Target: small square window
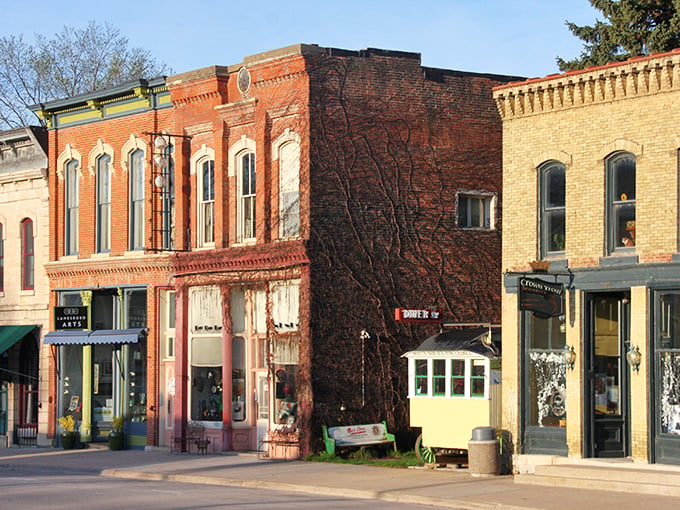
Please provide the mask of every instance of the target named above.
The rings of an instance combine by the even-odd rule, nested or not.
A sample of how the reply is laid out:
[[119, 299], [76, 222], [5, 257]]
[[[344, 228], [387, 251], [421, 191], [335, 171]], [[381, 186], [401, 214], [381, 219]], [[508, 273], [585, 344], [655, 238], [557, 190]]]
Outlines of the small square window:
[[494, 229], [494, 220], [493, 216], [494, 208], [494, 198], [492, 195], [474, 194], [468, 194], [460, 193], [457, 198], [457, 227], [463, 229], [479, 229], [490, 230]]

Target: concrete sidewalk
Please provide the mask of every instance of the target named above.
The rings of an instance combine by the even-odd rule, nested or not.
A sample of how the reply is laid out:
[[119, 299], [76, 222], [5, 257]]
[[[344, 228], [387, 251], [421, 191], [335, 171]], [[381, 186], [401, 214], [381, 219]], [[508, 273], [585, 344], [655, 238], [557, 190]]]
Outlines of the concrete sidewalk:
[[606, 491], [543, 487], [515, 484], [511, 476], [489, 477], [473, 477], [465, 469], [457, 470], [399, 469], [326, 463], [258, 459], [256, 454], [191, 455], [187, 454], [171, 454], [166, 451], [111, 451], [104, 449], [65, 450], [48, 448], [0, 448], [0, 466], [17, 469], [26, 468], [127, 478], [280, 490], [409, 503], [459, 509], [575, 509], [588, 508], [624, 510], [659, 509], [678, 509], [680, 498]]

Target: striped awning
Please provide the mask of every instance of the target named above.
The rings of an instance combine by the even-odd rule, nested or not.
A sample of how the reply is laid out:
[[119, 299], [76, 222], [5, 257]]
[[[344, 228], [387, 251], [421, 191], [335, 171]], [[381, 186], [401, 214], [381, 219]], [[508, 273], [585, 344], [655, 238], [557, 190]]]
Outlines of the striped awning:
[[76, 345], [99, 344], [121, 344], [138, 343], [140, 334], [146, 331], [145, 328], [129, 328], [131, 329], [111, 330], [89, 330], [81, 331], [77, 330], [69, 331], [54, 331], [50, 332], [45, 335], [44, 343], [54, 345]]

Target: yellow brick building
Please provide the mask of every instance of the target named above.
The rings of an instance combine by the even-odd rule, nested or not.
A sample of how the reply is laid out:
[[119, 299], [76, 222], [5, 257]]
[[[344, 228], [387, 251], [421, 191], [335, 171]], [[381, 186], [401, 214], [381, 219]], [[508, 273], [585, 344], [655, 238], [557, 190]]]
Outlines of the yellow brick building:
[[[579, 457], [631, 457], [635, 462], [680, 464], [680, 255], [679, 251], [680, 49], [672, 52], [502, 86], [494, 89], [494, 98], [503, 120], [503, 179], [503, 427], [511, 433], [518, 464], [539, 454]], [[531, 261], [550, 261], [550, 269], [530, 266]]]

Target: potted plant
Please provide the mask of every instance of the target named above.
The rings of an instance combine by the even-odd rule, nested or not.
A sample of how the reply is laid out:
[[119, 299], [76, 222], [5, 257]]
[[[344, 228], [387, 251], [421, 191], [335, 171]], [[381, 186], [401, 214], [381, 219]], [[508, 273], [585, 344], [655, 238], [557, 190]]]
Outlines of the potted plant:
[[110, 450], [122, 450], [124, 446], [124, 434], [122, 429], [123, 425], [123, 416], [118, 416], [113, 419], [113, 430], [109, 434], [108, 438], [109, 446]]
[[62, 447], [65, 449], [73, 449], [77, 442], [78, 438], [78, 434], [75, 430], [75, 421], [72, 415], [67, 415], [59, 418], [58, 421], [62, 429], [61, 435], [60, 435]]

